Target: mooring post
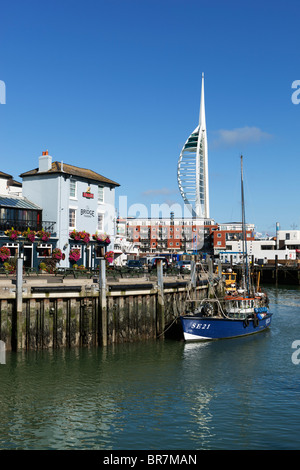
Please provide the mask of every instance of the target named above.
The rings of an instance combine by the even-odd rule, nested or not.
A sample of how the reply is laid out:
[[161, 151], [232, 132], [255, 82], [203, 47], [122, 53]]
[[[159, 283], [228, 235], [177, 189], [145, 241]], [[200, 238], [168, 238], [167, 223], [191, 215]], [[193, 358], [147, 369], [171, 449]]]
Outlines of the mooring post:
[[213, 286], [214, 282], [213, 277], [213, 263], [211, 257], [208, 257], [208, 297], [210, 297], [213, 291]]
[[101, 324], [99, 339], [101, 342], [102, 346], [107, 346], [107, 309], [106, 290], [107, 286], [106, 285], [106, 263], [105, 259], [101, 259], [99, 269], [99, 314], [100, 312], [99, 319], [99, 327]]
[[157, 331], [161, 338], [163, 338], [163, 334], [165, 327], [165, 317], [164, 296], [163, 274], [163, 264], [162, 260], [157, 260], [157, 281], [158, 289], [157, 310], [157, 317], [158, 321], [157, 322], [158, 326]]
[[192, 289], [195, 289], [196, 287], [196, 262], [193, 260], [191, 260], [191, 285]]
[[13, 348], [17, 350], [22, 348], [23, 344], [23, 317], [22, 313], [23, 307], [23, 258], [19, 256], [17, 259], [16, 268], [16, 311], [15, 334], [15, 348]]
[[223, 296], [225, 293], [225, 280], [223, 276], [222, 263], [222, 262], [219, 258], [218, 263], [218, 273], [220, 280], [218, 284], [218, 292], [220, 296]]

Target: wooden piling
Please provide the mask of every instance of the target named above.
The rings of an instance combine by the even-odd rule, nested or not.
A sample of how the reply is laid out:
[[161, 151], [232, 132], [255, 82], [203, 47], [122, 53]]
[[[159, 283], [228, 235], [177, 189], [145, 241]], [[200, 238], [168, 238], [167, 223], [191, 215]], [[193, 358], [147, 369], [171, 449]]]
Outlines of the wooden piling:
[[105, 259], [100, 259], [99, 276], [99, 331], [99, 341], [102, 346], [107, 346], [107, 299], [106, 270], [106, 263]]
[[25, 335], [23, 335], [24, 330], [23, 326], [23, 258], [19, 257], [18, 256], [16, 266], [16, 302], [15, 309], [13, 315], [13, 322], [15, 326], [15, 337], [12, 344], [14, 350], [18, 350], [23, 348], [24, 344]]
[[[27, 277], [23, 287], [22, 310], [19, 317], [23, 321], [13, 322], [17, 317], [12, 313], [17, 311], [16, 300], [16, 292], [11, 279], [0, 283], [0, 340], [5, 342], [6, 350], [12, 350], [13, 341], [21, 331], [23, 336], [19, 335], [19, 349], [26, 350], [54, 349], [68, 347], [87, 347], [99, 345], [104, 346], [115, 343], [150, 340], [165, 337], [165, 331], [171, 332], [169, 327], [183, 311], [185, 299], [190, 290], [190, 280], [177, 280], [168, 283], [164, 278], [161, 265], [159, 265], [157, 281], [143, 283], [139, 280], [126, 283], [116, 282], [108, 285], [105, 274], [105, 260], [99, 275], [99, 283], [83, 281], [82, 286], [74, 286], [74, 283], [65, 282], [63, 286], [59, 282], [49, 284], [48, 280], [42, 276], [32, 279]], [[195, 297], [207, 297], [207, 286], [196, 283], [195, 288]]]
[[158, 288], [157, 299], [157, 334], [159, 338], [162, 338], [165, 327], [165, 314], [164, 295], [163, 272], [163, 264], [162, 260], [157, 260], [157, 284]]

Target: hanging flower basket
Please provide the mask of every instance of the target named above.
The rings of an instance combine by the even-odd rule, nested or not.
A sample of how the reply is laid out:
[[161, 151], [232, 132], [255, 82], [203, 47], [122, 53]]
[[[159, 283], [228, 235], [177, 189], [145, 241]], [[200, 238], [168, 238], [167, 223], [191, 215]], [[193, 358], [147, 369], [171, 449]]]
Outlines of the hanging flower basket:
[[46, 242], [50, 239], [51, 235], [51, 233], [43, 230], [43, 229], [39, 231], [38, 231], [36, 235], [38, 235], [36, 236], [42, 240], [42, 241]]
[[113, 262], [114, 258], [114, 252], [112, 251], [108, 251], [110, 252], [105, 253], [104, 257], [105, 259], [109, 264]]
[[16, 266], [11, 264], [7, 262], [4, 263], [4, 268], [6, 272], [6, 273], [10, 274], [14, 274], [16, 271]]
[[17, 238], [17, 237], [22, 233], [16, 230], [13, 227], [9, 230], [7, 230], [4, 232], [6, 236], [7, 236], [12, 240], [16, 240]]
[[52, 259], [53, 259], [57, 261], [59, 261], [63, 259], [63, 255], [62, 251], [58, 248], [55, 248], [52, 253]]
[[90, 235], [88, 232], [82, 231], [75, 231], [75, 228], [73, 231], [69, 233], [69, 237], [77, 241], [82, 241], [85, 243], [89, 243], [90, 239]]
[[110, 239], [108, 235], [106, 234], [98, 234], [98, 232], [96, 232], [96, 233], [92, 235], [92, 237], [95, 241], [104, 243], [108, 244], [110, 243]]
[[80, 250], [78, 249], [71, 249], [70, 252], [69, 256], [69, 260], [72, 261], [76, 262], [80, 259], [81, 255], [80, 254]]
[[0, 258], [2, 262], [6, 261], [11, 255], [10, 251], [8, 247], [2, 246], [0, 249]]
[[35, 241], [36, 232], [31, 230], [28, 228], [26, 232], [25, 230], [22, 234], [24, 238], [28, 241], [32, 243]]

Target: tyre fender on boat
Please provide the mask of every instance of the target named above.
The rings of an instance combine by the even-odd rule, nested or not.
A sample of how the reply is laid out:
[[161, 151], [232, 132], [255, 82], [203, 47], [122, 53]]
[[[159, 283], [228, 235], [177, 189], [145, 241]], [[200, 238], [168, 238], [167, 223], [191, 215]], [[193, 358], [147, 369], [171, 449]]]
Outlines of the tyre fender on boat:
[[259, 324], [259, 319], [256, 314], [254, 314], [253, 321], [254, 328], [255, 326], [256, 328]]
[[244, 327], [245, 328], [249, 326], [249, 318], [247, 317], [245, 318], [243, 323]]

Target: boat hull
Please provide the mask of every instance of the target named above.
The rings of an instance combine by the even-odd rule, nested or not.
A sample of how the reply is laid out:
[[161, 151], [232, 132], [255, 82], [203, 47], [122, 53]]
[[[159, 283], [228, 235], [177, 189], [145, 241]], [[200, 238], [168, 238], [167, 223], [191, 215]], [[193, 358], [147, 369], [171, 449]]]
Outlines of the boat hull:
[[201, 341], [222, 339], [239, 337], [258, 333], [269, 328], [271, 324], [272, 314], [269, 313], [261, 319], [253, 320], [255, 319], [249, 318], [245, 323], [245, 320], [233, 318], [232, 319], [220, 318], [198, 317], [196, 316], [181, 316], [180, 318], [183, 330], [185, 341]]

